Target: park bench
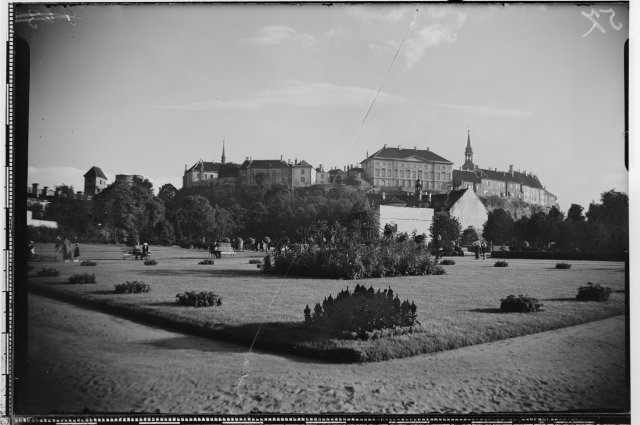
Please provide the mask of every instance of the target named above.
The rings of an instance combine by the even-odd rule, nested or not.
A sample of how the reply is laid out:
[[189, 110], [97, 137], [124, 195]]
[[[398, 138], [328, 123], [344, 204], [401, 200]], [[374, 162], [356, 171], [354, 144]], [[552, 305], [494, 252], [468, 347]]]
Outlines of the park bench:
[[[123, 260], [132, 257], [130, 258], [135, 258], [135, 254], [134, 254], [133, 250], [129, 250], [128, 248], [122, 248], [122, 258]], [[151, 257], [152, 253], [148, 251], [147, 256], [147, 257]], [[138, 254], [142, 259], [142, 253]]]
[[229, 256], [233, 257], [235, 256], [235, 252], [231, 245], [231, 243], [219, 243], [219, 247], [215, 248], [218, 253], [222, 256]]

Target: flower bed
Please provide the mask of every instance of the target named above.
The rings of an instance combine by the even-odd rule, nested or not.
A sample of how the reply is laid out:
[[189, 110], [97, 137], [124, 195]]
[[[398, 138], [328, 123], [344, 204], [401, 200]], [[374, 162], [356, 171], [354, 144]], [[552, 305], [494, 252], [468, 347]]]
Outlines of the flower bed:
[[440, 265], [454, 265], [456, 264], [454, 260], [450, 259], [443, 259], [445, 260], [441, 260]]
[[115, 293], [144, 293], [150, 291], [150, 285], [140, 281], [127, 281], [123, 283], [115, 285]]
[[507, 312], [535, 312], [540, 311], [543, 306], [543, 304], [538, 301], [538, 299], [522, 295], [517, 296], [513, 295], [509, 295], [506, 299], [501, 299], [500, 310]]
[[96, 282], [95, 274], [77, 274], [68, 278], [69, 283], [76, 284], [95, 284]]
[[212, 259], [206, 259], [198, 263], [200, 265], [214, 265], [214, 260]]
[[508, 263], [505, 261], [497, 261], [494, 265], [494, 267], [508, 267]]
[[608, 287], [604, 287], [598, 284], [594, 285], [593, 283], [589, 282], [586, 286], [579, 287], [578, 292], [575, 299], [582, 301], [598, 301], [596, 302], [608, 301], [612, 292], [612, 289]]
[[220, 306], [222, 303], [222, 298], [216, 294], [212, 292], [202, 292], [198, 293], [191, 291], [183, 293], [176, 295], [176, 302], [181, 305], [197, 307]]
[[43, 269], [37, 272], [37, 277], [56, 277], [60, 275], [60, 271], [54, 268], [44, 267]]

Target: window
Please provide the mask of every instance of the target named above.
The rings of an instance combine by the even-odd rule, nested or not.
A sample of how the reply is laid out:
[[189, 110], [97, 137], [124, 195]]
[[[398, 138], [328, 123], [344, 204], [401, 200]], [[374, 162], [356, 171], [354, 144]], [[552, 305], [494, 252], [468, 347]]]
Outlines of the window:
[[[286, 184], [286, 178], [282, 178], [282, 184]], [[283, 169], [283, 173], [284, 175], [284, 171]]]
[[451, 173], [447, 173], [446, 176], [447, 180], [451, 180]]
[[412, 173], [412, 178], [415, 179], [416, 177], [416, 173], [414, 170]]
[[254, 184], [254, 179], [252, 176], [250, 179], [250, 183], [253, 184]]
[[[301, 169], [300, 172], [301, 174], [305, 174], [305, 169]], [[302, 181], [304, 181], [303, 179]]]
[[254, 174], [254, 170], [250, 170], [250, 175], [253, 176]]
[[[276, 170], [272, 170], [272, 177], [275, 177], [276, 175]], [[275, 183], [275, 178], [274, 181]]]
[[286, 175], [286, 170], [282, 170], [282, 176], [285, 177]]
[[376, 169], [375, 172], [375, 176], [378, 177], [379, 177], [380, 171], [381, 170]]
[[305, 176], [302, 176], [300, 181], [303, 182], [305, 182]]

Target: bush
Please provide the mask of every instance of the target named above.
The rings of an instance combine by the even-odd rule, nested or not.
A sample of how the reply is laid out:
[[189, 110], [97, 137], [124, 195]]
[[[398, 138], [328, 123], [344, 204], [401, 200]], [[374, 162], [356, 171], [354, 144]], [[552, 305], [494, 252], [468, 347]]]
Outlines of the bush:
[[571, 251], [557, 251], [553, 252], [547, 251], [543, 252], [539, 251], [532, 252], [523, 250], [523, 252], [505, 252], [495, 251], [491, 252], [492, 258], [513, 259], [528, 259], [577, 261], [581, 260], [588, 261], [625, 261], [627, 257], [627, 253], [613, 252], [593, 252]]
[[578, 288], [578, 294], [576, 295], [576, 299], [582, 301], [608, 301], [612, 292], [612, 289], [608, 287], [603, 287], [598, 284], [594, 285], [590, 282], [588, 282], [587, 286], [583, 286]]
[[225, 237], [221, 239], [221, 242], [224, 243], [229, 243], [231, 242], [230, 238], [226, 237]]
[[222, 298], [212, 292], [202, 292], [198, 293], [191, 291], [176, 295], [176, 302], [180, 305], [191, 306], [196, 307], [219, 306], [222, 304]]
[[440, 262], [440, 265], [455, 265], [455, 261], [451, 259], [445, 259]]
[[44, 267], [42, 270], [37, 272], [37, 277], [56, 277], [60, 275], [60, 271], [54, 268]]
[[212, 259], [205, 259], [197, 264], [201, 265], [214, 265], [214, 260]]
[[514, 295], [510, 295], [506, 298], [501, 300], [500, 310], [508, 312], [536, 312], [540, 310], [543, 305], [537, 299], [526, 296], [520, 295], [517, 297]]
[[368, 289], [358, 284], [352, 293], [347, 289], [340, 292], [334, 300], [331, 295], [323, 300], [322, 305], [317, 303], [312, 314], [308, 304], [304, 310], [305, 324], [309, 330], [320, 330], [339, 335], [354, 333], [361, 339], [367, 338], [367, 334], [376, 330], [391, 329], [398, 327], [411, 327], [417, 323], [417, 309], [416, 304], [407, 300], [401, 302], [399, 298], [391, 289], [375, 292], [372, 286]]
[[76, 284], [87, 284], [91, 283], [94, 284], [96, 283], [95, 274], [77, 274], [68, 278], [69, 283]]
[[251, 259], [250, 261], [249, 259], [249, 264], [261, 264], [262, 262], [262, 260], [258, 259]]
[[142, 293], [150, 291], [150, 285], [140, 281], [126, 281], [125, 283], [119, 284], [114, 285], [116, 293]]
[[497, 261], [494, 265], [494, 267], [508, 267], [508, 263], [505, 261]]
[[156, 265], [158, 264], [156, 260], [145, 260], [144, 263], [144, 265]]
[[265, 257], [263, 271], [273, 273], [336, 279], [356, 279], [403, 276], [438, 275], [445, 274], [444, 267], [438, 266], [424, 245], [415, 243], [411, 240], [399, 242], [391, 238], [385, 238], [378, 241], [359, 241], [346, 236], [344, 240], [318, 245], [300, 245], [295, 248], [277, 251]]
[[555, 268], [558, 269], [570, 269], [571, 267], [572, 266], [568, 263], [564, 262], [560, 262], [556, 264]]
[[81, 266], [95, 266], [98, 264], [95, 262], [93, 262], [86, 260], [80, 263]]

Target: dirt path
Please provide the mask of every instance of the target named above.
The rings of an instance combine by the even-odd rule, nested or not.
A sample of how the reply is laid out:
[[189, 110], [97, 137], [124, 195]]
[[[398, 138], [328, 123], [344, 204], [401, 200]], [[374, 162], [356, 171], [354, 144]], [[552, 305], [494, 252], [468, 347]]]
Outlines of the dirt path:
[[[95, 411], [153, 411], [158, 409], [163, 413], [244, 413], [254, 410], [288, 413], [344, 412], [407, 413], [453, 412], [552, 411], [575, 409], [628, 409], [629, 392], [625, 384], [624, 317], [618, 317], [564, 329], [440, 353], [378, 363], [338, 365], [267, 353], [246, 354], [246, 348], [198, 337], [166, 331], [35, 295], [29, 295], [29, 378], [30, 396], [27, 404], [30, 413], [79, 412], [85, 407]], [[245, 376], [238, 387], [243, 370]]]

